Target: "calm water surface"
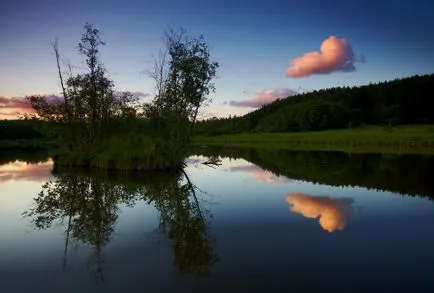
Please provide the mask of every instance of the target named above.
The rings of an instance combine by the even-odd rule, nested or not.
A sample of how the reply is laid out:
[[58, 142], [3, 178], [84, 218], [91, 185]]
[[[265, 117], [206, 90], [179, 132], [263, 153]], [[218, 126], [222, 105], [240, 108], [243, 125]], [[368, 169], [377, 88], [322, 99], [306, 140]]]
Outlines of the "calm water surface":
[[18, 157], [0, 166], [0, 292], [306, 292], [434, 292], [434, 190], [426, 172], [432, 167], [433, 157], [390, 157], [386, 158], [340, 155], [305, 153], [252, 153], [248, 155], [221, 156], [221, 166], [207, 166], [201, 163], [212, 155], [190, 157], [184, 171], [170, 173], [124, 174], [52, 170], [52, 162], [27, 163]]

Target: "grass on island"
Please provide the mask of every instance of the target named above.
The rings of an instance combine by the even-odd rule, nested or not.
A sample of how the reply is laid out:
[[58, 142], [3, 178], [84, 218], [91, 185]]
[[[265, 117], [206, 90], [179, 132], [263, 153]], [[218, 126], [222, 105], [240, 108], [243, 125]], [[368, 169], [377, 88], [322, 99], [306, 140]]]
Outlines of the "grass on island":
[[194, 141], [195, 145], [216, 145], [238, 147], [269, 148], [278, 149], [313, 150], [338, 151], [368, 153], [391, 153], [414, 154], [434, 154], [434, 125], [412, 125], [410, 126], [367, 126], [351, 129], [332, 130], [301, 132], [275, 133], [246, 133], [229, 135], [209, 136], [197, 136]]
[[44, 151], [52, 157], [55, 165], [69, 167], [95, 167], [105, 169], [132, 170], [159, 170], [176, 169], [182, 166], [186, 153], [185, 144], [170, 140], [153, 138], [141, 135], [131, 136], [132, 137], [114, 138], [105, 142], [90, 146], [84, 146], [71, 150], [64, 144], [56, 141], [44, 140], [0, 140], [0, 154], [8, 154], [12, 150], [16, 150], [21, 152], [34, 153]]
[[120, 139], [112, 139], [103, 144], [83, 148], [70, 151], [65, 148], [60, 149], [54, 156], [54, 162], [56, 166], [79, 167], [95, 167], [105, 169], [130, 170], [151, 170], [176, 169], [182, 166], [185, 151], [182, 145], [165, 140], [153, 139], [143, 136], [135, 136], [135, 137]]

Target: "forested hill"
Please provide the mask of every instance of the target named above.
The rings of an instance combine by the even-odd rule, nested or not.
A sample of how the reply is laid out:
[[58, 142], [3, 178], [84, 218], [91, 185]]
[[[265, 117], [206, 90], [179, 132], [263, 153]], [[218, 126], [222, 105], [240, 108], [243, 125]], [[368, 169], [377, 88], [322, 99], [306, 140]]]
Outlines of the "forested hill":
[[416, 76], [357, 87], [342, 87], [320, 90], [281, 99], [264, 106], [257, 110], [240, 117], [231, 118], [213, 119], [199, 122], [196, 128], [197, 134], [205, 134], [212, 135], [247, 132], [275, 132], [321, 130], [327, 129], [350, 128], [361, 124], [380, 125], [419, 124], [434, 124], [434, 74], [429, 75]]

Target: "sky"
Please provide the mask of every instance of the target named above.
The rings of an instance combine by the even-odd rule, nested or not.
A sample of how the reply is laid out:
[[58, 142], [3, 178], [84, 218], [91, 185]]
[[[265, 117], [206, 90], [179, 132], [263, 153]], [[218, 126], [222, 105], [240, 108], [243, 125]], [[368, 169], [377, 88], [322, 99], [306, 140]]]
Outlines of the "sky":
[[339, 0], [233, 1], [162, 0], [154, 1], [76, 0], [72, 1], [24, 0], [0, 0], [0, 119], [16, 118], [17, 113], [29, 110], [23, 97], [31, 95], [59, 95], [61, 91], [52, 44], [55, 38], [59, 38], [59, 47], [63, 64], [71, 63], [76, 74], [84, 65], [84, 59], [78, 54], [77, 47], [85, 23], [89, 22], [99, 29], [106, 44], [101, 50], [101, 58], [116, 86], [116, 90], [134, 92], [145, 101], [152, 99], [155, 84], [143, 72], [151, 68], [152, 58], [163, 46], [164, 31], [171, 27], [184, 27], [191, 37], [203, 34], [210, 47], [211, 57], [220, 64], [216, 81], [216, 92], [210, 96], [213, 101], [202, 113], [203, 117], [242, 115], [276, 99], [313, 90], [341, 86], [356, 86], [410, 76], [434, 73], [434, 2], [429, 0], [361, 0], [345, 1]]

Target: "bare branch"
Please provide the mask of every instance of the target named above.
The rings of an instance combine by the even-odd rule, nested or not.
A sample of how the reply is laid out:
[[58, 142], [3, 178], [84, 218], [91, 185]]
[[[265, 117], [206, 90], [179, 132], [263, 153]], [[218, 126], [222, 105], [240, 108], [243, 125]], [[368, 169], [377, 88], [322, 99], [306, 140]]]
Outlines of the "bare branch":
[[64, 85], [64, 83], [60, 65], [60, 56], [58, 46], [58, 38], [56, 38], [54, 43], [53, 44], [53, 48], [55, 53], [57, 66], [58, 72], [59, 77], [62, 89], [65, 105], [67, 108], [67, 109], [69, 108], [68, 97], [67, 99], [66, 89]]

